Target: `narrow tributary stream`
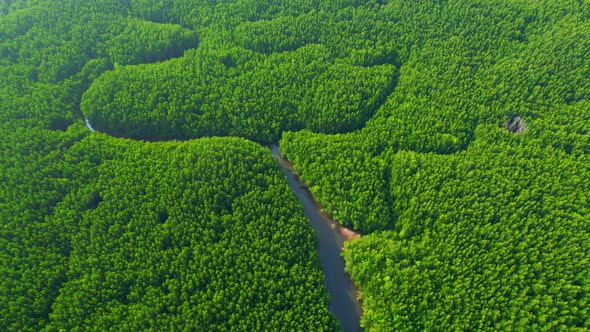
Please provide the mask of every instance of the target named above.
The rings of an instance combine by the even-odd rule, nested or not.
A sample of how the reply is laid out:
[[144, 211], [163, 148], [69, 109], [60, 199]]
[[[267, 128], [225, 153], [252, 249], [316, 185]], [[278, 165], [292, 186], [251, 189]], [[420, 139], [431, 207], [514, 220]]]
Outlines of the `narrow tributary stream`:
[[331, 301], [330, 310], [341, 323], [344, 332], [353, 331], [362, 331], [360, 324], [360, 317], [362, 313], [362, 307], [356, 297], [356, 288], [348, 275], [344, 270], [344, 261], [341, 256], [341, 252], [344, 242], [350, 237], [337, 223], [321, 212], [321, 208], [314, 200], [311, 194], [298, 180], [292, 170], [292, 166], [289, 161], [281, 157], [277, 145], [270, 145], [270, 151], [282, 167], [287, 178], [289, 186], [303, 205], [305, 215], [310, 221], [313, 228], [319, 236], [319, 252], [321, 263], [325, 276], [325, 283], [330, 293]]

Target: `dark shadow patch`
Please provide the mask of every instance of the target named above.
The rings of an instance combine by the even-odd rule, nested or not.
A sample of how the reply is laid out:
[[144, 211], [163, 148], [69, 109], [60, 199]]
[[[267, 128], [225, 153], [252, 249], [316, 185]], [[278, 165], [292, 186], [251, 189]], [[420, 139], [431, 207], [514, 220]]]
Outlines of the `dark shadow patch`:
[[66, 131], [70, 125], [74, 124], [71, 120], [63, 118], [55, 118], [50, 121], [49, 126], [48, 126], [50, 130]]
[[174, 243], [172, 235], [168, 232], [166, 232], [162, 237], [160, 244], [160, 249], [163, 250], [170, 250], [174, 247]]
[[231, 68], [236, 66], [235, 62], [232, 56], [231, 55], [227, 55], [221, 58], [220, 57], [220, 62], [227, 68]]
[[87, 209], [96, 209], [98, 206], [103, 200], [99, 192], [94, 192], [86, 205]]
[[161, 224], [165, 223], [169, 217], [168, 211], [165, 209], [158, 213], [158, 222]]

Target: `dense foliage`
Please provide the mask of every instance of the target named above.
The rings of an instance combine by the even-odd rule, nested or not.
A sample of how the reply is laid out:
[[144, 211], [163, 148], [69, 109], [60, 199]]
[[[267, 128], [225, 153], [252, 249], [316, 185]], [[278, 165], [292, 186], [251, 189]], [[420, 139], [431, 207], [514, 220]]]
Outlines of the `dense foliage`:
[[365, 237], [347, 247], [345, 254], [348, 269], [363, 290], [365, 308], [370, 310], [365, 319], [366, 326], [376, 330], [392, 327], [396, 329], [453, 329], [502, 330], [557, 329], [588, 326], [589, 309], [587, 295], [589, 275], [587, 255], [590, 248], [587, 240], [590, 232], [588, 222], [590, 191], [588, 159], [579, 155], [570, 156], [564, 151], [534, 140], [516, 138], [494, 127], [481, 127], [476, 132], [476, 138], [466, 151], [453, 155], [422, 154], [406, 151], [387, 156], [392, 173], [388, 188], [392, 212], [396, 217], [394, 230]]
[[0, 219], [0, 330], [140, 329], [243, 330], [332, 330], [338, 327], [326, 307], [328, 301], [318, 264], [314, 238], [270, 153], [254, 143], [234, 137], [148, 143], [90, 133], [82, 126], [84, 114], [98, 130], [116, 136], [154, 141], [212, 136], [237, 136], [264, 143], [280, 140], [281, 152], [291, 161], [312, 193], [337, 220], [368, 235], [347, 244], [344, 253], [348, 271], [360, 286], [364, 309], [363, 324], [367, 330], [547, 330], [589, 328], [590, 214], [590, 6], [584, 0], [303, 1], [237, 0], [225, 1], [11, 0], [0, 3]]
[[373, 113], [391, 90], [394, 79], [395, 67], [390, 64], [365, 68], [344, 63], [334, 63], [327, 48], [320, 45], [308, 45], [291, 52], [279, 53], [268, 56], [238, 48], [217, 50], [204, 47], [181, 58], [154, 65], [119, 67], [99, 77], [82, 97], [82, 111], [92, 122], [96, 128], [120, 136], [149, 139], [185, 138], [218, 135], [242, 136], [257, 141], [269, 143], [277, 140], [285, 129], [309, 128], [321, 132], [342, 132], [360, 128]]
[[87, 135], [87, 129], [77, 124], [64, 132], [34, 131], [5, 136], [2, 142], [2, 201], [0, 211], [4, 219], [1, 240], [2, 278], [0, 282], [0, 325], [3, 330], [64, 330], [83, 329], [166, 330], [171, 328], [197, 330], [253, 330], [268, 329], [335, 330], [336, 322], [328, 312], [328, 299], [316, 250], [316, 239], [293, 194], [289, 191], [281, 170], [266, 149], [241, 139], [204, 139], [182, 143], [145, 143], [114, 139], [97, 134]]
[[[362, 130], [342, 135], [325, 135], [304, 131], [284, 134], [281, 143], [283, 154], [293, 161], [312, 192], [336, 219], [364, 232], [383, 231], [348, 244], [344, 253], [348, 270], [361, 288], [365, 314], [362, 322], [368, 330], [510, 330], [590, 328], [588, 307], [590, 235], [590, 126], [590, 61], [590, 25], [588, 7], [576, 1], [534, 3], [469, 1], [394, 7], [399, 29], [414, 24], [424, 29], [403, 30], [412, 52], [402, 62], [397, 88]], [[521, 120], [518, 130], [506, 128], [508, 123], [518, 116]], [[393, 2], [381, 7], [384, 12], [393, 9]]]
[[90, 132], [83, 125], [79, 110], [83, 92], [105, 72], [128, 65], [160, 61], [183, 55], [185, 48], [197, 47], [197, 32], [169, 23], [154, 23], [127, 16], [127, 9], [117, 1], [78, 2], [74, 1], [20, 1], [0, 9], [0, 73], [3, 83], [0, 87], [0, 152], [0, 219], [0, 331], [77, 330], [162, 330], [177, 329], [200, 330], [338, 330], [337, 323], [328, 311], [328, 299], [317, 255], [317, 241], [278, 165], [265, 148], [242, 139], [219, 138], [177, 142], [147, 143], [113, 138]]

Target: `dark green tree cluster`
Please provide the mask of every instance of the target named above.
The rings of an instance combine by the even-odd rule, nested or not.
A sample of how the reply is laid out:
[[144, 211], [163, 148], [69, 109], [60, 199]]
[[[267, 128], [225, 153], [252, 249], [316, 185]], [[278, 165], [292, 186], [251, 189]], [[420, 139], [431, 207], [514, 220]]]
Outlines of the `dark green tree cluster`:
[[104, 74], [95, 81], [83, 96], [81, 108], [97, 129], [120, 136], [147, 139], [165, 139], [210, 136], [242, 136], [256, 141], [268, 143], [278, 140], [283, 130], [307, 128], [328, 133], [350, 131], [361, 127], [380, 105], [393, 87], [396, 71], [393, 65], [366, 67], [354, 66], [344, 63], [335, 63], [326, 47], [319, 45], [307, 45], [292, 52], [278, 53], [266, 56], [239, 48], [211, 49], [203, 47], [181, 58], [154, 65], [122, 66]]
[[186, 49], [197, 47], [197, 36], [196, 32], [190, 30], [184, 29], [178, 25], [153, 23], [138, 19], [134, 19], [130, 21], [121, 34], [110, 40], [106, 43], [106, 53], [110, 62], [120, 65], [125, 65], [147, 63], [155, 62], [181, 56]]
[[[184, 0], [163, 0], [156, 3], [148, 0], [132, 0], [128, 2], [131, 15], [154, 22], [179, 24], [192, 29], [218, 33], [222, 30], [230, 31], [246, 22], [253, 22], [261, 20], [271, 20], [278, 17], [289, 16], [298, 16], [320, 6], [323, 2], [316, 0], [308, 0], [293, 2], [266, 0], [214, 0], [206, 1]], [[339, 1], [343, 6], [347, 6], [349, 1]]]

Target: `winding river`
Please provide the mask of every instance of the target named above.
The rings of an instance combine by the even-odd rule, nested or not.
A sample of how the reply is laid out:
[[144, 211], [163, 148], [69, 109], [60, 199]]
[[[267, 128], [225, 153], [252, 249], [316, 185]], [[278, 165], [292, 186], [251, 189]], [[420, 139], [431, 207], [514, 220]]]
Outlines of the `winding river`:
[[[287, 160], [281, 157], [277, 144], [270, 145], [270, 151], [282, 167], [288, 181], [289, 186], [303, 205], [305, 214], [319, 238], [319, 254], [322, 268], [325, 275], [325, 283], [330, 293], [331, 303], [329, 309], [340, 322], [344, 332], [351, 332], [364, 331], [360, 326], [360, 317], [362, 313], [362, 307], [356, 296], [356, 287], [344, 269], [344, 260], [340, 255], [345, 241], [358, 235], [342, 227], [336, 222], [321, 212], [321, 207], [316, 202], [308, 190], [303, 187], [292, 170], [292, 164]], [[88, 119], [84, 118], [88, 130], [95, 131]]]
[[343, 331], [362, 331], [360, 324], [360, 317], [362, 313], [361, 303], [356, 299], [356, 287], [344, 269], [344, 261], [340, 254], [345, 240], [349, 239], [353, 233], [341, 228], [337, 223], [321, 212], [321, 208], [314, 200], [308, 190], [303, 187], [292, 170], [292, 164], [287, 160], [281, 157], [277, 145], [270, 145], [270, 151], [282, 167], [287, 177], [289, 186], [304, 206], [304, 213], [310, 221], [320, 240], [319, 247], [319, 252], [321, 263], [325, 277], [325, 283], [330, 293], [331, 301], [330, 310], [341, 323]]

